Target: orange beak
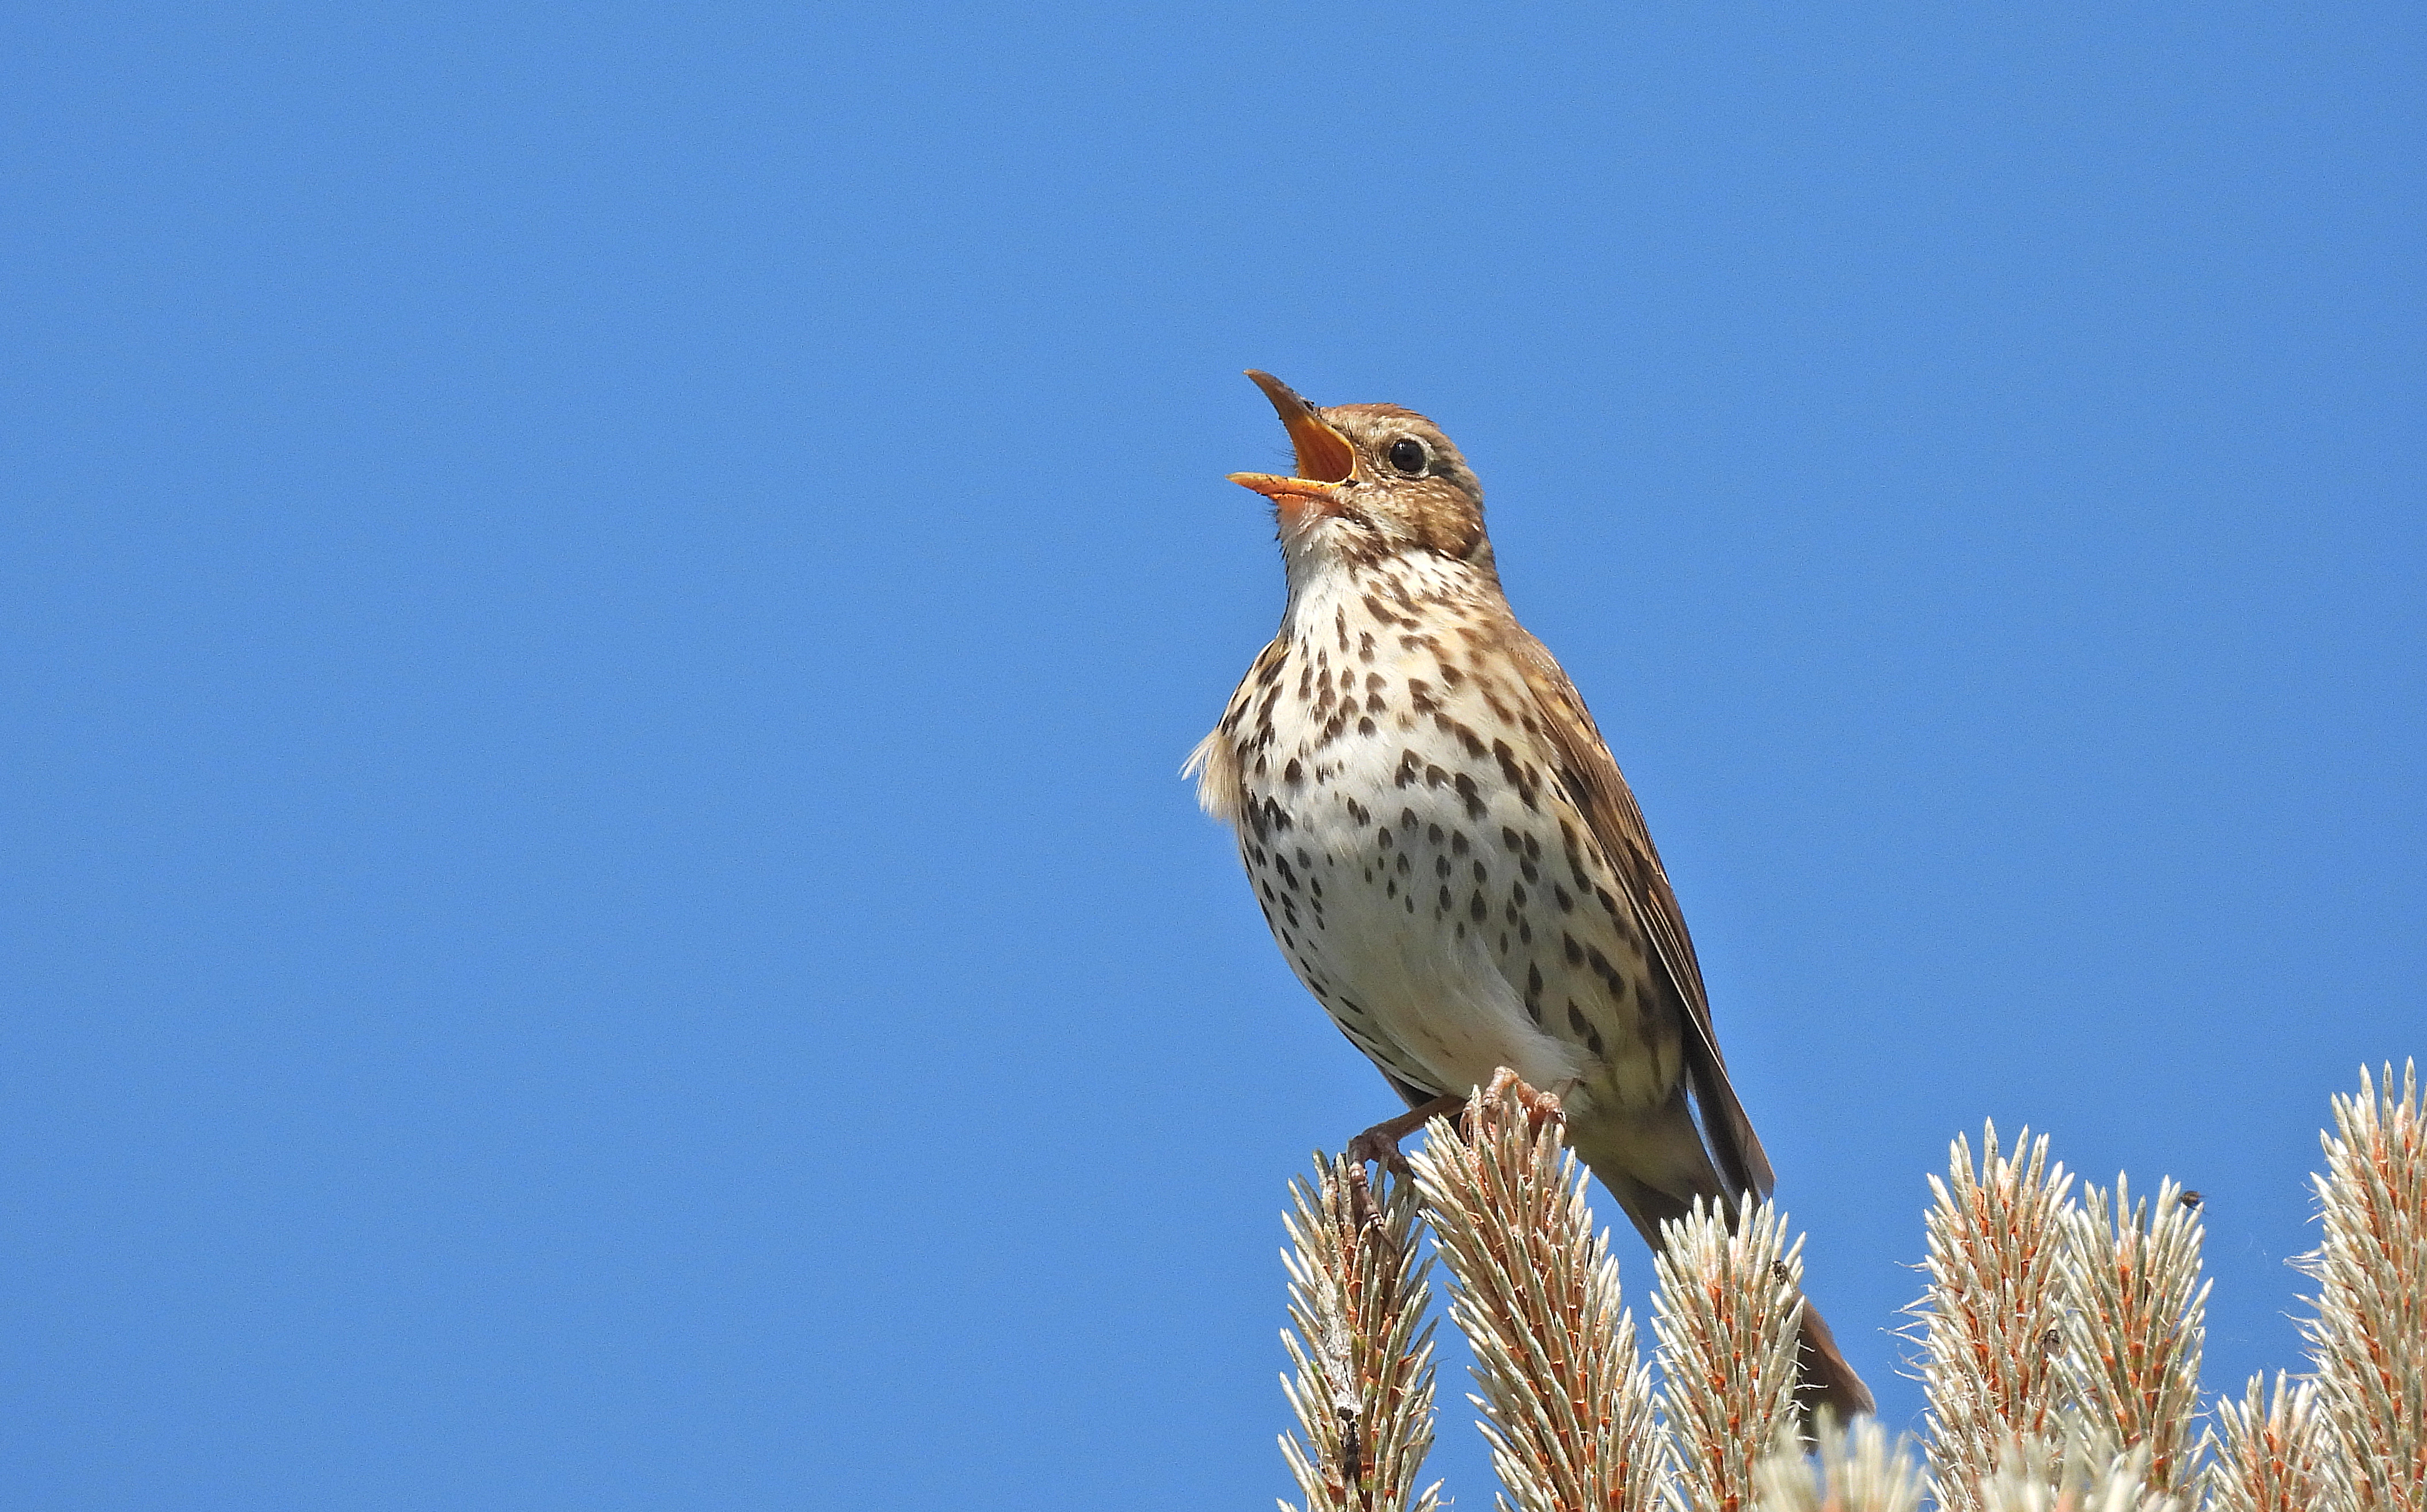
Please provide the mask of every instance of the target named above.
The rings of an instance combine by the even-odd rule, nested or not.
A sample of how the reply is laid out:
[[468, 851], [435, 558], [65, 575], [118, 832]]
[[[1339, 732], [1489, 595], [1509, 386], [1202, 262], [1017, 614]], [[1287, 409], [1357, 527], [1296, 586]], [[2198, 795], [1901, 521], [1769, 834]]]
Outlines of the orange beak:
[[1348, 440], [1322, 419], [1315, 406], [1269, 373], [1250, 369], [1246, 374], [1266, 395], [1288, 431], [1295, 456], [1296, 477], [1243, 472], [1229, 475], [1230, 480], [1269, 497], [1285, 510], [1313, 508], [1328, 513], [1338, 501], [1337, 485], [1352, 480], [1357, 472], [1357, 458]]

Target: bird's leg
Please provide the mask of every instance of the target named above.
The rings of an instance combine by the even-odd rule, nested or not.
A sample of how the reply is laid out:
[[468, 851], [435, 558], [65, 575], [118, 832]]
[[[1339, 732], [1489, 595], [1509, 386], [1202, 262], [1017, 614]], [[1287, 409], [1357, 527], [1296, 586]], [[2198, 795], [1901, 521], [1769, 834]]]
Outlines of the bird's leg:
[[1445, 1093], [1401, 1114], [1377, 1124], [1354, 1136], [1344, 1153], [1360, 1167], [1367, 1162], [1376, 1162], [1394, 1173], [1403, 1175], [1409, 1169], [1398, 1147], [1401, 1141], [1425, 1125], [1431, 1118], [1457, 1113], [1464, 1106], [1465, 1098]]
[[1359, 1227], [1380, 1222], [1380, 1210], [1373, 1197], [1366, 1168], [1368, 1162], [1380, 1163], [1386, 1170], [1404, 1178], [1410, 1168], [1398, 1147], [1400, 1141], [1425, 1126], [1433, 1117], [1455, 1114], [1464, 1106], [1464, 1099], [1445, 1093], [1395, 1117], [1377, 1124], [1354, 1136], [1344, 1152], [1349, 1162], [1351, 1211]]

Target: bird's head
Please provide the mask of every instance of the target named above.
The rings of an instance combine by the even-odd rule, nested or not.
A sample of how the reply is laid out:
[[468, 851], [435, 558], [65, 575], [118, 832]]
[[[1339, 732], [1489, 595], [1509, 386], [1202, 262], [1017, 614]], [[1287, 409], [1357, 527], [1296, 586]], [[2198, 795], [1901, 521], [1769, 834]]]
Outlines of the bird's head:
[[1237, 472], [1230, 480], [1267, 496], [1276, 506], [1282, 543], [1293, 575], [1335, 565], [1370, 563], [1410, 553], [1433, 553], [1491, 573], [1491, 555], [1483, 522], [1481, 487], [1457, 448], [1429, 419], [1393, 404], [1361, 404], [1319, 408], [1267, 373], [1252, 370], [1247, 374], [1269, 398], [1287, 430], [1296, 457], [1294, 476]]

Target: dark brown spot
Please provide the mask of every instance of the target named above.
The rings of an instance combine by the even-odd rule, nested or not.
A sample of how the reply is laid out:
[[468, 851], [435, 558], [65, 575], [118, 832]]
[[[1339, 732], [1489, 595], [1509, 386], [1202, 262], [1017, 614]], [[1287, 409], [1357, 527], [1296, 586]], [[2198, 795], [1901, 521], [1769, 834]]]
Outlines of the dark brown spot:
[[1588, 890], [1592, 885], [1584, 865], [1579, 843], [1573, 828], [1567, 821], [1561, 820], [1560, 824], [1563, 850], [1573, 880], [1580, 890]]
[[1598, 975], [1606, 978], [1614, 976], [1616, 972], [1598, 947], [1588, 946], [1587, 951], [1587, 958], [1592, 970]]
[[1514, 751], [1505, 740], [1495, 740], [1490, 749], [1506, 781], [1521, 789], [1528, 786], [1523, 771], [1517, 759]]

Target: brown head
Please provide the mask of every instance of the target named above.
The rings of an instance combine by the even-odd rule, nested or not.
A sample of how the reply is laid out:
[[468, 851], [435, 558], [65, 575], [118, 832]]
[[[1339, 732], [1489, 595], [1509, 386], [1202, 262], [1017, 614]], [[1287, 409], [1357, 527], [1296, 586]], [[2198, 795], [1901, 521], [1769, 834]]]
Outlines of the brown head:
[[1492, 574], [1492, 557], [1483, 525], [1481, 487], [1453, 443], [1426, 417], [1392, 404], [1366, 404], [1319, 408], [1267, 373], [1249, 369], [1247, 375], [1266, 394], [1288, 431], [1295, 454], [1295, 477], [1238, 472], [1230, 479], [1274, 500], [1284, 545], [1295, 567], [1300, 561], [1375, 561], [1409, 552], [1432, 552]]

